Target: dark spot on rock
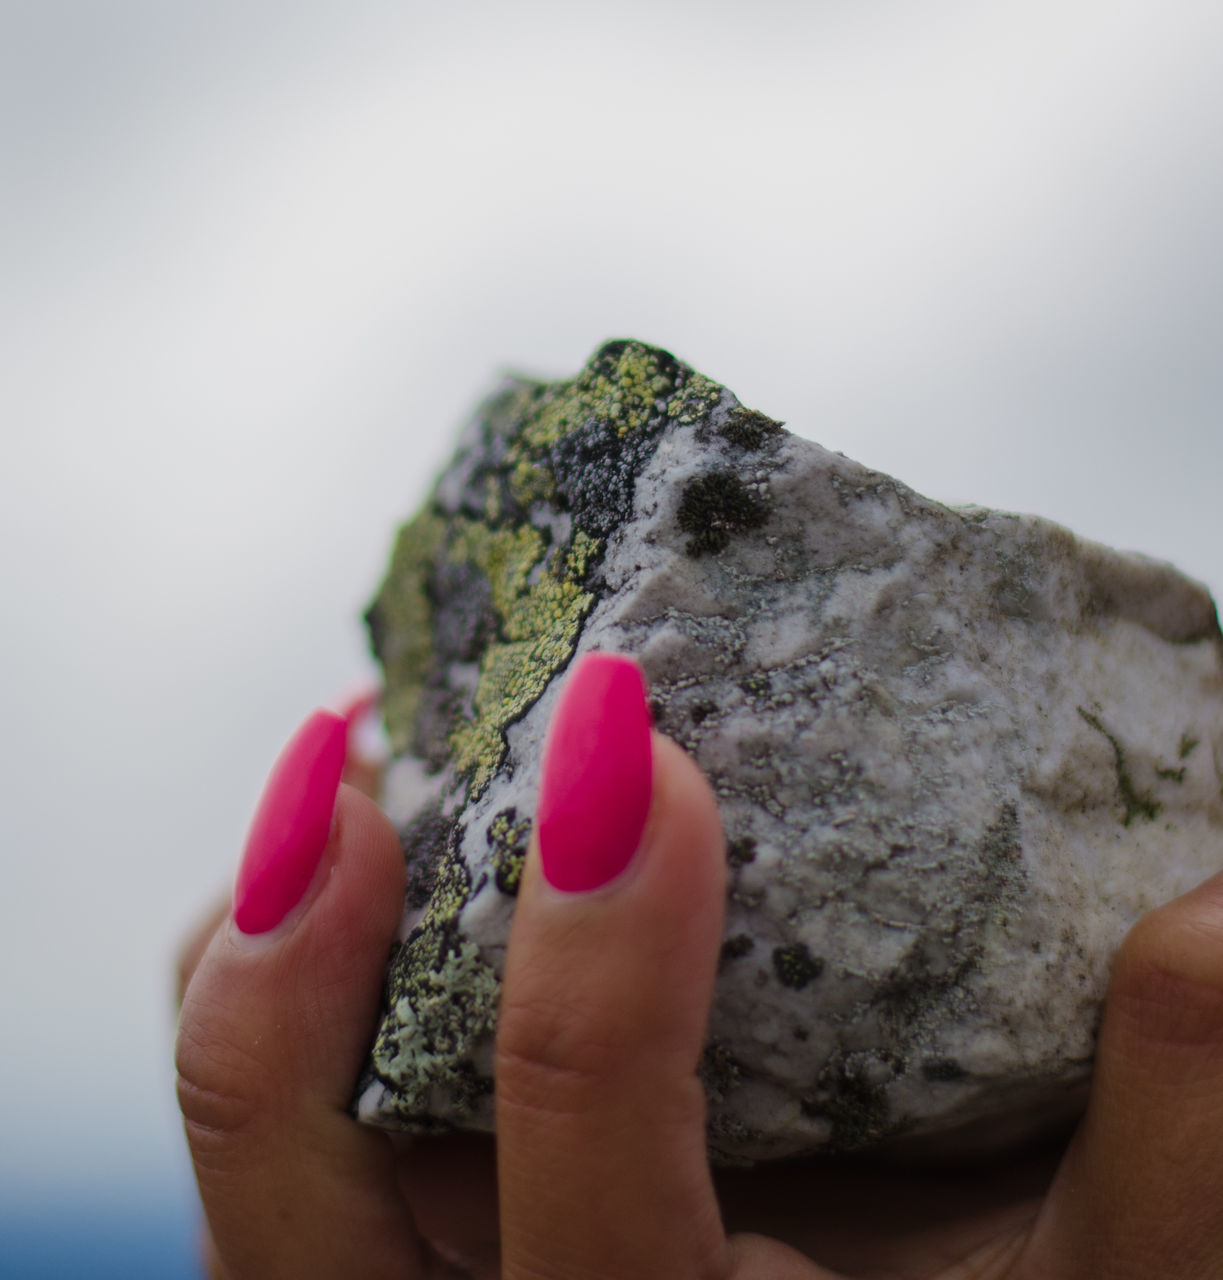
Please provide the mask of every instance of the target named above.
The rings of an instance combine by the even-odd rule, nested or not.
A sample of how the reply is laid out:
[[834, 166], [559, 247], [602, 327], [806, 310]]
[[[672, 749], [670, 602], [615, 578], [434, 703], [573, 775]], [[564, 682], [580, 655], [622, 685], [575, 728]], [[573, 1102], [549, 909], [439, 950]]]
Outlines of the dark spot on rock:
[[767, 519], [767, 506], [744, 485], [736, 475], [729, 471], [711, 471], [688, 482], [681, 496], [677, 516], [680, 528], [690, 536], [685, 549], [691, 556], [722, 551], [729, 543], [732, 535], [763, 526]]
[[831, 1123], [832, 1131], [827, 1149], [831, 1153], [856, 1150], [872, 1145], [896, 1130], [890, 1118], [890, 1108], [884, 1087], [870, 1080], [862, 1069], [842, 1059], [831, 1062], [821, 1073], [815, 1091], [800, 1103], [801, 1110], [809, 1117], [826, 1119]]
[[653, 725], [656, 727], [661, 727], [665, 717], [665, 708], [663, 703], [657, 698], [650, 698], [649, 707]]
[[961, 1065], [954, 1059], [945, 1057], [924, 1060], [921, 1065], [921, 1073], [924, 1079], [931, 1082], [951, 1082], [963, 1079], [967, 1074]]
[[1188, 759], [1189, 757], [1199, 744], [1199, 740], [1194, 738], [1187, 734], [1183, 734], [1181, 738], [1178, 751], [1178, 758], [1183, 761]]
[[711, 1101], [720, 1103], [741, 1083], [746, 1069], [737, 1061], [726, 1047], [717, 1042], [711, 1042], [704, 1048], [697, 1073]]
[[729, 962], [741, 958], [749, 953], [755, 947], [755, 942], [749, 935], [741, 933], [725, 940], [722, 945], [720, 953], [719, 968], [723, 967]]
[[743, 836], [729, 841], [727, 845], [727, 859], [730, 866], [738, 868], [753, 862], [756, 858], [757, 848], [755, 839], [750, 836]]
[[470, 562], [442, 558], [426, 584], [426, 595], [433, 609], [435, 649], [441, 662], [476, 662], [491, 641], [497, 638], [498, 622], [490, 585], [485, 574]]
[[438, 869], [445, 855], [454, 825], [453, 820], [443, 816], [440, 801], [426, 809], [404, 828], [400, 835], [406, 869], [406, 901], [412, 908], [419, 909], [425, 907], [433, 894]]
[[780, 982], [786, 987], [797, 990], [803, 989], [823, 973], [825, 966], [824, 958], [812, 956], [807, 945], [802, 943], [792, 945], [775, 947], [772, 953], [773, 968]]
[[809, 1030], [801, 1026], [795, 1026], [792, 1031], [794, 1039], [804, 1043], [809, 1040]]
[[717, 704], [708, 700], [702, 700], [693, 704], [690, 713], [691, 718], [694, 723], [700, 724], [712, 714], [717, 711]]
[[1019, 900], [1027, 881], [1027, 872], [1023, 862], [1021, 836], [1017, 806], [1011, 801], [1003, 805], [997, 820], [987, 828], [979, 845], [979, 855], [985, 875], [980, 895], [981, 901], [989, 904], [998, 912], [1003, 914]]
[[725, 424], [719, 429], [719, 433], [732, 443], [749, 450], [758, 450], [768, 437], [783, 434], [783, 424], [772, 419], [760, 412], [741, 408], [733, 413]]

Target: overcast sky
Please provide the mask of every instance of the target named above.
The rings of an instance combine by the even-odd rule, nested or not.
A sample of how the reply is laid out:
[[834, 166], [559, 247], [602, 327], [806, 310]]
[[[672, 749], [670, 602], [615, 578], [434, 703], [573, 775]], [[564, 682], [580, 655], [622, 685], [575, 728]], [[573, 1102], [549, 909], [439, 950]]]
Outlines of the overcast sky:
[[0, 1195], [76, 1182], [113, 1189], [184, 1177], [172, 1107], [170, 955], [193, 915], [227, 884], [260, 783], [280, 744], [305, 713], [369, 674], [358, 614], [376, 585], [395, 526], [419, 501], [465, 413], [503, 367], [569, 374], [608, 336], [637, 336], [663, 345], [794, 429], [943, 498], [1041, 512], [1091, 536], [1170, 559], [1217, 588], [1223, 585], [1220, 406], [1223, 402], [1223, 6], [1160, 0], [1025, 0], [1024, 4], [816, 2], [300, 3], [0, 0], [0, 711], [3, 715], [0, 928]]

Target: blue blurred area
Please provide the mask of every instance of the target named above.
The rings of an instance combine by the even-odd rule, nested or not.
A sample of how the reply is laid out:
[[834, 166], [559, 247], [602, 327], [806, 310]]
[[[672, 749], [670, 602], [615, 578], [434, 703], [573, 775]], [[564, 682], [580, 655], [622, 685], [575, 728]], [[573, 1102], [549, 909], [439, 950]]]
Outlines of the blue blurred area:
[[197, 1224], [193, 1207], [153, 1194], [144, 1202], [116, 1208], [77, 1200], [18, 1207], [0, 1204], [0, 1280], [120, 1280], [203, 1280], [197, 1260]]

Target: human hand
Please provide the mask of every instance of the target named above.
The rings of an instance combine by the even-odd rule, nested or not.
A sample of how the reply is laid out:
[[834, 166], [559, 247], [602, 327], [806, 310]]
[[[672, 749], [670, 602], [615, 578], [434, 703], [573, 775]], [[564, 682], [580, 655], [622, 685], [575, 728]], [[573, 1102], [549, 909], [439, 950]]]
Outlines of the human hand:
[[[721, 938], [725, 864], [715, 798], [694, 764], [625, 701], [624, 666], [617, 666], [618, 740], [567, 741], [570, 786], [554, 786], [551, 813], [564, 815], [564, 792], [610, 766], [627, 771], [611, 787], [648, 797], [649, 815], [635, 848], [615, 850], [603, 873], [627, 856], [630, 865], [601, 887], [565, 892], [547, 881], [590, 875], [581, 835], [547, 819], [527, 858], [506, 964], [497, 1050], [498, 1144], [475, 1136], [407, 1141], [356, 1125], [347, 1107], [373, 1033], [385, 960], [402, 908], [403, 862], [396, 833], [369, 799], [339, 781], [342, 733], [317, 716], [274, 774], [270, 794], [298, 779], [295, 813], [315, 820], [309, 839], [285, 828], [259, 904], [247, 852], [232, 913], [189, 956], [179, 1038], [180, 1099], [210, 1234], [210, 1274], [224, 1279], [503, 1276], [514, 1280], [832, 1280], [839, 1275], [952, 1280], [1206, 1279], [1223, 1273], [1223, 877], [1147, 917], [1128, 937], [1114, 970], [1089, 1111], [1056, 1172], [1038, 1157], [985, 1175], [881, 1173], [815, 1161], [712, 1176], [705, 1160], [704, 1104], [696, 1073]], [[570, 689], [563, 715], [607, 728], [598, 707], [577, 708]], [[286, 865], [300, 872], [305, 894], [287, 888]], [[772, 1236], [726, 1228], [766, 1226]]]

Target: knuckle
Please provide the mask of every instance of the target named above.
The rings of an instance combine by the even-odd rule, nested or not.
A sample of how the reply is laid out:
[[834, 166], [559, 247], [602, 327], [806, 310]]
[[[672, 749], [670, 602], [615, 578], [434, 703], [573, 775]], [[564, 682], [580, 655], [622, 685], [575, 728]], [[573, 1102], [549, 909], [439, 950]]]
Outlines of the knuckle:
[[1159, 908], [1142, 918], [1125, 938], [1117, 956], [1108, 995], [1108, 1015], [1122, 1018], [1142, 1039], [1168, 1044], [1196, 1045], [1223, 1041], [1223, 916], [1202, 909], [1202, 905], [1191, 896]]
[[180, 1026], [175, 1055], [177, 1098], [189, 1144], [196, 1155], [215, 1154], [232, 1144], [241, 1141], [251, 1132], [266, 1109], [265, 1070], [253, 1056], [229, 1042], [205, 1037], [191, 1021], [185, 1019]]
[[572, 1114], [586, 1108], [592, 1095], [599, 1095], [609, 1075], [615, 1074], [621, 1053], [617, 1045], [597, 1035], [583, 1011], [552, 1001], [533, 1001], [529, 1003], [507, 1001], [502, 1008], [495, 1050], [495, 1074], [500, 1102], [528, 1110]]

